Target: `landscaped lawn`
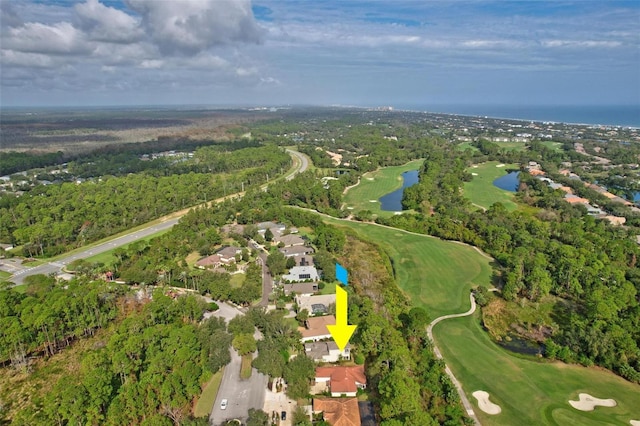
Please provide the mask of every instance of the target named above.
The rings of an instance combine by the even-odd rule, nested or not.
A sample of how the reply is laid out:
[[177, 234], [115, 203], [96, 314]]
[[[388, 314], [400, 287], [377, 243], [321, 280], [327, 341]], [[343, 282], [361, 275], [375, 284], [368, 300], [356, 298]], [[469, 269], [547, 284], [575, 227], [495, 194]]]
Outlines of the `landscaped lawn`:
[[242, 273], [237, 273], [230, 276], [230, 284], [232, 288], [240, 288], [244, 282], [246, 278], [246, 274]]
[[498, 178], [507, 174], [506, 169], [517, 169], [518, 165], [508, 164], [503, 167], [495, 167], [501, 163], [493, 161], [477, 165], [477, 167], [470, 167], [467, 171], [473, 175], [472, 181], [464, 183], [464, 195], [474, 204], [483, 207], [487, 209], [496, 202], [500, 202], [509, 210], [516, 210], [519, 206], [513, 201], [514, 193], [499, 188], [493, 185], [493, 181]]
[[[640, 420], [640, 386], [632, 384], [603, 369], [583, 367], [513, 355], [492, 342], [481, 326], [478, 311], [474, 316], [442, 321], [434, 329], [434, 337], [452, 371], [461, 382], [466, 393], [483, 425], [567, 425], [628, 424], [631, 419]], [[489, 260], [470, 247], [423, 236], [412, 235], [399, 230], [387, 229], [372, 224], [348, 223], [329, 219], [331, 222], [356, 229], [362, 237], [380, 244], [392, 258], [398, 284], [415, 306], [425, 307], [432, 318], [449, 313], [466, 312], [469, 308], [469, 288], [479, 284], [489, 285], [490, 273]], [[581, 391], [602, 399], [613, 398], [618, 404], [615, 408], [599, 407], [591, 412], [578, 411], [568, 404], [569, 399], [576, 400]], [[472, 393], [478, 390], [488, 391], [491, 401], [501, 406], [502, 413], [493, 416], [483, 413], [478, 407]]]
[[381, 245], [393, 261], [397, 282], [415, 305], [421, 305], [426, 307], [432, 319], [442, 315], [461, 312], [468, 308], [470, 289], [479, 285], [491, 286], [491, 273], [490, 260], [483, 256], [470, 246], [448, 242], [428, 236], [411, 234], [403, 231], [370, 224], [332, 220], [328, 220], [342, 226], [347, 226], [358, 231], [362, 238]]
[[242, 356], [241, 365], [240, 378], [243, 379], [247, 379], [251, 377], [252, 373], [252, 367], [251, 363], [253, 358], [251, 353], [246, 355]]
[[365, 173], [362, 177], [358, 185], [348, 190], [344, 197], [345, 207], [349, 209], [354, 213], [364, 210], [369, 210], [378, 215], [391, 216], [394, 212], [384, 211], [380, 209], [381, 203], [377, 200], [381, 197], [402, 187], [403, 182], [402, 173], [411, 170], [418, 170], [422, 164], [422, 160], [415, 160], [401, 166], [385, 167], [373, 172]]
[[544, 141], [540, 143], [548, 148], [553, 149], [558, 151], [562, 151], [563, 149], [563, 143], [559, 142], [551, 141]]
[[[543, 425], [608, 425], [612, 424], [629, 425], [629, 420], [640, 420], [640, 386], [631, 383], [603, 369], [589, 368], [557, 362], [540, 362], [514, 356], [492, 342], [481, 326], [478, 312], [473, 316], [443, 321], [434, 327], [434, 337], [447, 363], [460, 381], [467, 396], [474, 405], [475, 411], [484, 425], [513, 425], [520, 424]], [[617, 407], [599, 407], [591, 412], [578, 411], [568, 404], [568, 399], [577, 400], [578, 393], [587, 393], [595, 397], [605, 399], [616, 399]], [[478, 389], [490, 393], [490, 400], [501, 407], [502, 413], [493, 416], [485, 414], [477, 408], [476, 400], [471, 394]]]
[[223, 377], [224, 367], [215, 373], [207, 383], [199, 399], [198, 400], [194, 409], [194, 417], [208, 417], [211, 412]]

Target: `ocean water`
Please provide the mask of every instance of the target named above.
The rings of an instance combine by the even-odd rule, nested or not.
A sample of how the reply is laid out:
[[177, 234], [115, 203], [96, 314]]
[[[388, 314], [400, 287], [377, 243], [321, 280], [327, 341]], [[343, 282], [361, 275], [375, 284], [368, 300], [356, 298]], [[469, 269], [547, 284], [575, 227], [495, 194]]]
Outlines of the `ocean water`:
[[495, 118], [507, 118], [530, 121], [546, 121], [566, 123], [636, 127], [640, 128], [640, 104], [635, 105], [569, 106], [532, 106], [510, 105], [410, 105], [400, 106], [396, 108], [418, 111], [474, 116], [483, 116]]

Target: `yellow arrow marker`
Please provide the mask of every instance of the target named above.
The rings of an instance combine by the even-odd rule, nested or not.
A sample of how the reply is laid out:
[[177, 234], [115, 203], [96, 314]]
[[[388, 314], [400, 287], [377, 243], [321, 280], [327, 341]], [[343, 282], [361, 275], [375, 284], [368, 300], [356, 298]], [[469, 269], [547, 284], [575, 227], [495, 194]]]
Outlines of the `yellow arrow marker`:
[[347, 305], [348, 295], [346, 291], [339, 286], [336, 286], [336, 324], [327, 326], [339, 349], [343, 351], [357, 327], [356, 325], [347, 325]]

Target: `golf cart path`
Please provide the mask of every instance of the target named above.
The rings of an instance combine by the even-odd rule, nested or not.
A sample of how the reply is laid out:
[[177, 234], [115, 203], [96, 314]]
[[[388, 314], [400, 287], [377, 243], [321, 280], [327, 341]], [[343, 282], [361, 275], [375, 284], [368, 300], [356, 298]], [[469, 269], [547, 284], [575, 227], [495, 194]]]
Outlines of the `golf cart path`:
[[[471, 306], [469, 310], [463, 313], [443, 315], [433, 320], [427, 327], [427, 333], [429, 338], [433, 344], [433, 349], [435, 354], [438, 359], [443, 359], [441, 352], [437, 346], [432, 334], [433, 327], [440, 322], [447, 319], [463, 317], [472, 315], [476, 309], [476, 303], [472, 292], [470, 294], [470, 298]], [[445, 371], [458, 391], [461, 401], [468, 416], [471, 417], [476, 425], [480, 426], [481, 424], [473, 409], [472, 405], [464, 392], [460, 383], [445, 362]]]

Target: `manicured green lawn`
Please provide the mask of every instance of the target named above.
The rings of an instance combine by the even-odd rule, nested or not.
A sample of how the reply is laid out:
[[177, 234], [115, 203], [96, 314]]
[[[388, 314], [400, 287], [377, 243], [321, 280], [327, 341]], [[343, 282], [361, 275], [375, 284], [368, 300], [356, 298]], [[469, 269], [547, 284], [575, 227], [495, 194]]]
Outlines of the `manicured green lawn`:
[[12, 274], [8, 272], [4, 271], [0, 271], [0, 281], [4, 281], [8, 278], [12, 276]]
[[224, 367], [214, 374], [206, 385], [199, 399], [198, 400], [194, 409], [194, 417], [208, 417], [211, 412], [223, 377]]
[[559, 151], [562, 151], [563, 149], [563, 145], [561, 142], [549, 141], [544, 141], [540, 143], [545, 147]]
[[244, 282], [246, 278], [246, 274], [242, 273], [239, 273], [231, 275], [230, 279], [230, 283], [232, 288], [240, 288]]
[[381, 211], [379, 198], [393, 191], [402, 187], [403, 181], [401, 173], [412, 170], [418, 170], [422, 164], [422, 160], [415, 160], [401, 166], [385, 167], [373, 172], [365, 173], [362, 177], [359, 185], [349, 189], [344, 197], [345, 207], [354, 213], [364, 210], [369, 210], [378, 215], [391, 216], [394, 212]]
[[[544, 425], [597, 425], [612, 424], [629, 425], [629, 420], [640, 420], [640, 386], [631, 383], [605, 370], [564, 364], [559, 362], [552, 363], [521, 358], [512, 355], [492, 342], [481, 326], [478, 312], [474, 316], [442, 321], [434, 329], [434, 337], [447, 363], [461, 383], [483, 425]], [[578, 393], [587, 393], [598, 398], [611, 398], [617, 401], [617, 407], [599, 407], [591, 412], [578, 411], [568, 404], [568, 399], [577, 400]], [[502, 407], [502, 413], [494, 416], [483, 413], [477, 406], [472, 393], [477, 390], [483, 390], [489, 392], [491, 401]]]
[[442, 315], [461, 312], [468, 309], [470, 289], [480, 284], [491, 287], [491, 273], [490, 260], [484, 257], [470, 246], [443, 241], [439, 239], [426, 236], [410, 234], [406, 232], [369, 224], [329, 220], [339, 225], [347, 226], [358, 231], [361, 237], [381, 245], [393, 261], [397, 282], [415, 305], [421, 305], [426, 307], [432, 319]]
[[325, 283], [325, 285], [323, 289], [319, 291], [319, 294], [324, 295], [331, 294], [335, 294], [336, 292], [336, 282], [332, 282], [330, 283]]
[[[478, 311], [474, 316], [442, 321], [434, 329], [434, 335], [447, 363], [460, 381], [483, 425], [565, 425], [628, 424], [631, 419], [640, 420], [640, 386], [632, 384], [605, 370], [570, 365], [514, 356], [493, 343], [481, 326]], [[469, 309], [469, 288], [479, 284], [489, 285], [490, 273], [489, 261], [472, 248], [423, 236], [418, 236], [369, 224], [331, 221], [357, 230], [364, 238], [379, 243], [393, 259], [397, 281], [414, 305], [425, 307], [432, 318], [445, 314], [463, 312]], [[567, 401], [576, 398], [581, 391], [599, 398], [614, 398], [618, 404], [615, 408], [600, 407], [591, 412], [581, 412], [571, 407]], [[502, 414], [491, 416], [480, 411], [472, 394], [476, 389], [489, 392], [491, 401], [501, 406]]]
[[494, 180], [506, 174], [506, 169], [514, 169], [519, 167], [513, 164], [508, 164], [503, 167], [495, 167], [501, 163], [492, 161], [477, 165], [477, 167], [470, 167], [467, 171], [473, 175], [472, 181], [464, 183], [464, 194], [472, 203], [487, 209], [496, 202], [500, 202], [510, 211], [517, 209], [518, 205], [513, 201], [514, 193], [499, 188], [492, 184]]

